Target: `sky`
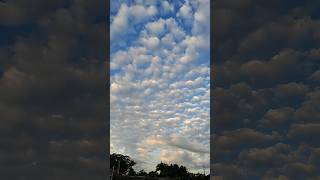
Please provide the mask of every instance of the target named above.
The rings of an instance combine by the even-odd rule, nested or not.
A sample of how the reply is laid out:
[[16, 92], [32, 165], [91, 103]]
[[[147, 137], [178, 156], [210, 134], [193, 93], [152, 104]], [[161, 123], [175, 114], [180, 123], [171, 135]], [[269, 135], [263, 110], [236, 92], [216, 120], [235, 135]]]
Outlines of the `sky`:
[[210, 119], [209, 115], [210, 105], [210, 19], [209, 0], [151, 1], [135, 0], [137, 1], [111, 1], [110, 18], [110, 130], [110, 151], [128, 155], [137, 162], [136, 169], [155, 170], [155, 165], [161, 162], [174, 163], [186, 166], [191, 172], [203, 172], [203, 168], [209, 174], [210, 142]]
[[105, 33], [106, 27], [105, 15], [106, 8], [104, 0], [81, 1], [50, 0], [46, 1], [38, 0], [0, 1], [0, 135], [0, 173], [1, 179], [9, 179], [13, 180], [24, 179], [71, 180], [86, 180], [90, 179], [99, 180], [105, 180], [107, 175], [106, 153], [108, 153], [106, 118], [106, 67], [105, 63], [107, 55], [105, 49], [108, 40]]
[[[189, 6], [182, 2], [155, 4], [151, 1], [130, 2], [119, 11], [124, 1], [112, 1], [110, 24], [106, 23], [106, 0], [12, 0], [0, 2], [0, 173], [2, 179], [45, 179], [106, 180], [108, 156], [108, 111], [106, 79], [110, 60], [105, 49], [109, 40], [116, 43], [111, 45], [111, 54], [120, 60], [110, 66], [111, 80], [116, 86], [111, 87], [112, 117], [125, 117], [111, 127], [111, 149], [119, 151], [141, 160], [139, 165], [153, 170], [160, 157], [167, 161], [175, 160], [195, 170], [203, 166], [208, 167], [209, 132], [208, 103], [208, 58], [200, 56], [208, 56], [208, 28], [207, 3], [189, 1]], [[212, 174], [225, 179], [319, 179], [320, 165], [320, 109], [320, 5], [318, 0], [213, 0], [210, 19], [211, 43], [211, 71], [215, 75], [211, 80], [211, 91], [210, 96], [213, 115], [210, 120], [211, 148], [210, 154]], [[163, 18], [164, 29], [157, 25], [145, 25], [158, 19]], [[112, 38], [106, 31], [113, 21]], [[116, 115], [120, 108], [127, 113]], [[140, 47], [139, 50], [130, 51], [130, 47]], [[165, 34], [172, 34], [162, 40]], [[162, 79], [163, 81], [145, 81]], [[145, 8], [135, 5], [143, 4]]]
[[320, 131], [319, 117], [320, 97], [320, 38], [319, 34], [320, 26], [319, 1], [287, 0], [282, 1], [246, 0], [242, 1], [228, 0], [213, 0], [211, 17], [213, 41], [211, 51], [213, 59], [211, 69], [215, 75], [212, 93], [213, 113], [212, 121], [214, 125], [212, 133], [211, 169], [216, 178], [231, 179], [319, 179], [320, 165], [320, 143], [319, 139]]

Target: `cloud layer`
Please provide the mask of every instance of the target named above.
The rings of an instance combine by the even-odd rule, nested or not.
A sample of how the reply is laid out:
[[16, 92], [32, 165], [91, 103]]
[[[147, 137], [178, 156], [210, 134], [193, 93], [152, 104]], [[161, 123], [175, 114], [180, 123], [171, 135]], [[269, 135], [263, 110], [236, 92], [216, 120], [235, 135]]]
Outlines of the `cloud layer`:
[[211, 68], [214, 74], [214, 85], [212, 90], [213, 116], [213, 128], [211, 142], [213, 146], [211, 153], [211, 169], [216, 178], [233, 179], [319, 179], [319, 164], [315, 163], [319, 148], [319, 143], [316, 139], [319, 135], [319, 70], [320, 66], [319, 59], [319, 13], [314, 8], [320, 4], [315, 1], [251, 1], [217, 0], [213, 2], [212, 19], [213, 47], [211, 48], [214, 59]]
[[15, 0], [15, 1], [0, 1], [0, 24], [1, 28], [0, 43], [0, 121], [0, 171], [1, 179], [46, 179], [50, 180], [57, 179], [105, 179], [107, 166], [105, 153], [107, 152], [106, 101], [105, 81], [106, 77], [105, 50], [106, 37], [105, 30], [105, 1], [94, 0], [90, 1], [77, 0], [73, 1], [63, 1]]
[[110, 65], [111, 71], [111, 130], [111, 151], [127, 154], [144, 163], [137, 163], [140, 167], [149, 170], [154, 169], [156, 164], [162, 161], [170, 163], [181, 163], [193, 171], [198, 171], [205, 167], [209, 173], [209, 102], [210, 95], [209, 88], [210, 84], [209, 71], [209, 24], [209, 1], [179, 1], [173, 2], [165, 1], [149, 3], [137, 1], [131, 2], [111, 3], [111, 61]]

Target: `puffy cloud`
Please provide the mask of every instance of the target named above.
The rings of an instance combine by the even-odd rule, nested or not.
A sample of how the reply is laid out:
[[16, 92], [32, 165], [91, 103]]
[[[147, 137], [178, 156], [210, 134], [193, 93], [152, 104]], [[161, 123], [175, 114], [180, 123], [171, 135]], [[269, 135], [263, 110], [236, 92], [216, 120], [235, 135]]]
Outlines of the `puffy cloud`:
[[291, 152], [291, 148], [289, 145], [280, 143], [273, 146], [272, 147], [257, 149], [259, 148], [254, 148], [247, 150], [242, 151], [239, 155], [239, 158], [240, 162], [247, 166], [252, 168], [273, 166], [274, 167], [280, 167], [284, 164], [290, 161], [290, 156], [289, 158], [287, 153]]
[[196, 35], [201, 34], [208, 38], [209, 36], [210, 38], [210, 23], [208, 23], [210, 20], [210, 11], [207, 7], [210, 3], [210, 1], [208, 0], [200, 0], [202, 1], [198, 1], [198, 7], [195, 13], [194, 14], [194, 20], [192, 30], [193, 34]]
[[146, 7], [142, 5], [132, 5], [134, 6], [130, 6], [130, 15], [132, 15], [134, 19], [134, 21], [139, 22], [144, 21], [151, 17], [156, 15], [158, 10], [157, 9], [156, 7], [151, 5], [152, 6]]
[[128, 6], [126, 4], [122, 4], [119, 9], [116, 16], [114, 18], [110, 26], [110, 33], [111, 39], [115, 36], [121, 32], [123, 32], [123, 29], [126, 29], [128, 25], [128, 18], [129, 14], [128, 10], [129, 10]]
[[126, 63], [130, 61], [130, 57], [126, 52], [122, 51], [117, 51], [119, 52], [114, 53], [112, 57], [111, 56], [112, 62], [110, 64], [110, 68], [113, 69], [117, 69], [119, 68]]
[[[269, 141], [272, 141], [280, 139], [281, 137], [278, 133], [274, 132], [272, 133], [274, 134], [265, 134], [261, 132], [258, 132], [252, 129], [244, 128], [242, 129], [238, 129], [233, 131], [225, 132], [221, 135], [216, 137], [214, 140], [217, 149], [229, 149], [236, 148], [240, 146], [249, 146], [256, 145], [261, 143], [262, 144]], [[243, 142], [247, 142], [244, 145]]]
[[[162, 159], [167, 161], [181, 163], [193, 172], [202, 171], [202, 167], [209, 168], [209, 58], [208, 50], [209, 40], [205, 34], [192, 35], [192, 26], [181, 24], [182, 17], [174, 17], [177, 12], [171, 13], [162, 13], [158, 8], [155, 14], [149, 18], [141, 19], [136, 23], [139, 18], [133, 17], [128, 29], [134, 28], [136, 32], [128, 35], [126, 46], [120, 46], [118, 41], [114, 41], [110, 46], [115, 47], [111, 53], [111, 65], [115, 70], [111, 75], [111, 91], [112, 103], [110, 108], [111, 114], [111, 139], [113, 152], [122, 152], [131, 156], [135, 159], [139, 159], [138, 167], [150, 170]], [[136, 16], [143, 12], [147, 14], [146, 10], [154, 5], [142, 7], [141, 3], [133, 4], [129, 6], [129, 11], [133, 8], [140, 9]], [[178, 4], [169, 4], [173, 10], [179, 11], [180, 7], [174, 10], [175, 5], [183, 6]], [[165, 159], [165, 154], [172, 153], [178, 153]], [[126, 137], [123, 137], [121, 129], [126, 129]], [[203, 54], [208, 56], [203, 58], [197, 54]], [[164, 0], [161, 5], [165, 6], [166, 2]], [[192, 11], [192, 4], [188, 6]], [[161, 9], [163, 6], [154, 6]]]
[[288, 137], [291, 138], [301, 138], [305, 141], [311, 141], [311, 142], [316, 140], [316, 138], [319, 133], [320, 124], [316, 123], [309, 123], [307, 124], [293, 124], [290, 128], [288, 133]]
[[303, 84], [291, 83], [287, 83], [289, 84], [281, 84], [277, 85], [276, 89], [275, 90], [276, 96], [280, 97], [284, 97], [289, 96], [289, 97], [296, 96], [302, 96], [308, 91], [308, 87]]
[[161, 5], [164, 10], [167, 11], [173, 11], [174, 9], [173, 5], [171, 4], [167, 1], [161, 1]]
[[142, 44], [146, 46], [145, 47], [152, 49], [157, 48], [159, 46], [160, 40], [156, 37], [150, 37], [148, 38], [142, 38], [141, 41]]
[[318, 70], [314, 72], [310, 77], [311, 80], [313, 81], [320, 82], [320, 70]]
[[122, 36], [128, 33], [133, 31], [132, 29], [132, 25], [138, 24], [142, 22], [146, 21], [156, 15], [158, 10], [155, 6], [151, 5], [146, 7], [146, 6], [139, 4], [129, 6], [125, 3], [122, 3], [117, 12], [117, 14], [115, 14], [111, 20], [110, 30], [110, 34], [111, 40], [115, 40], [117, 36]]
[[165, 29], [165, 20], [161, 19], [160, 19], [157, 21], [146, 24], [146, 26], [147, 30], [151, 32], [153, 34], [158, 35], [162, 33], [163, 33], [163, 32]]
[[183, 4], [180, 8], [177, 14], [177, 17], [182, 17], [180, 18], [188, 19], [192, 17], [192, 9], [188, 2], [187, 2]]
[[[213, 118], [212, 135], [213, 150], [211, 154], [212, 165], [211, 169], [215, 176], [225, 179], [316, 179], [318, 168], [310, 159], [317, 159], [316, 151], [318, 147], [317, 136], [319, 114], [317, 109], [319, 100], [317, 71], [320, 67], [318, 62], [319, 58], [319, 48], [318, 37], [319, 23], [318, 18], [312, 15], [316, 11], [312, 2], [290, 2], [289, 6], [287, 2], [278, 3], [274, 1], [265, 2], [248, 0], [244, 1], [222, 0], [213, 1], [212, 17], [210, 20], [212, 25], [210, 30], [214, 36], [212, 43], [211, 56], [214, 57], [211, 66], [215, 83], [211, 99], [213, 103]], [[245, 138], [240, 132], [250, 128], [252, 134], [256, 139]], [[196, 10], [193, 18], [201, 20], [196, 14]], [[254, 141], [260, 138], [260, 141]]]
[[282, 108], [275, 109], [271, 109], [266, 112], [261, 121], [264, 127], [265, 126], [273, 127], [277, 128], [283, 128], [283, 125], [288, 125], [288, 124], [293, 122], [293, 116], [295, 111], [293, 108], [289, 107], [280, 107]]
[[105, 2], [98, 0], [89, 1], [73, 1], [67, 4], [63, 1], [49, 1], [45, 3], [41, 1], [34, 0], [30, 1], [11, 1], [0, 3], [1, 14], [0, 23], [3, 28], [3, 32], [9, 39], [0, 39], [0, 56], [4, 63], [1, 67], [0, 86], [2, 95], [0, 99], [1, 133], [0, 173], [4, 179], [90, 179], [100, 179], [106, 176], [105, 171], [108, 167], [105, 161], [106, 145], [107, 141], [105, 123], [100, 120], [106, 118], [105, 99], [105, 71], [106, 67], [102, 45], [106, 39], [104, 32], [104, 6], [98, 7]]

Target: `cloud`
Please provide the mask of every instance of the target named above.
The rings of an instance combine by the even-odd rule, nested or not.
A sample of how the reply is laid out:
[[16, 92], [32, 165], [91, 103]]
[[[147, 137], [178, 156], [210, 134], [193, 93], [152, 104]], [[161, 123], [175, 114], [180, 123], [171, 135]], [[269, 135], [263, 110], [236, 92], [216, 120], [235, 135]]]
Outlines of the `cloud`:
[[191, 7], [188, 2], [187, 2], [183, 4], [180, 8], [177, 14], [177, 17], [180, 17], [186, 19], [190, 19], [188, 18], [192, 17], [192, 11]]
[[313, 81], [319, 82], [320, 80], [320, 70], [319, 70], [315, 72], [310, 76], [310, 79]]
[[158, 47], [160, 42], [158, 38], [159, 37], [151, 37], [147, 38], [142, 38], [141, 41], [142, 44], [146, 46], [145, 47], [152, 49], [156, 48]]
[[293, 116], [295, 111], [293, 108], [289, 107], [280, 107], [282, 108], [275, 109], [271, 109], [266, 112], [261, 121], [261, 124], [262, 122], [263, 126], [267, 126], [274, 127], [283, 128], [283, 125], [286, 125], [292, 122], [293, 120]]
[[308, 124], [293, 124], [290, 129], [288, 133], [288, 136], [291, 138], [299, 138], [299, 137], [303, 138], [303, 139], [308, 141], [308, 138], [311, 142], [312, 140], [312, 139], [316, 137], [319, 131], [318, 131], [320, 127], [320, 124], [314, 123], [310, 123]]
[[198, 7], [194, 14], [194, 19], [193, 24], [192, 31], [194, 35], [201, 34], [205, 35], [206, 37], [210, 37], [210, 23], [208, 23], [210, 20], [210, 11], [207, 7], [210, 3], [210, 1], [208, 0], [200, 0], [202, 1], [198, 1]]
[[[238, 129], [233, 131], [225, 132], [224, 131], [223, 135], [218, 136], [214, 139], [217, 149], [230, 149], [237, 148], [240, 146], [254, 146], [258, 144], [262, 144], [269, 141], [273, 141], [281, 138], [281, 137], [278, 133], [274, 132], [272, 133], [274, 134], [265, 134], [261, 132], [258, 132], [252, 129], [244, 128], [240, 129]], [[242, 142], [247, 142], [246, 144], [242, 144]]]
[[156, 15], [158, 11], [156, 7], [154, 6], [144, 7], [146, 6], [140, 5], [134, 5], [130, 7], [130, 14], [134, 16], [133, 17], [134, 21], [139, 22], [144, 21], [151, 17]]
[[152, 5], [146, 7], [146, 6], [140, 4], [129, 6], [125, 3], [122, 3], [117, 12], [118, 13], [113, 16], [112, 16], [110, 28], [110, 36], [111, 40], [115, 40], [117, 36], [121, 37], [126, 34], [134, 32], [133, 28], [132, 30], [132, 25], [138, 24], [144, 22], [153, 17], [158, 13], [156, 7]]
[[[182, 17], [175, 17], [183, 3], [182, 1], [168, 4], [164, 1], [160, 3], [141, 6], [141, 2], [128, 5], [130, 11], [133, 7], [141, 10], [132, 16], [128, 29], [134, 28], [136, 32], [127, 34], [126, 46], [121, 46], [119, 41], [112, 42], [111, 65], [116, 70], [111, 73], [111, 91], [112, 103], [110, 108], [111, 114], [111, 140], [114, 152], [120, 151], [140, 160], [138, 164], [139, 168], [144, 168], [148, 170], [154, 169], [155, 165], [161, 161], [160, 157], [165, 158], [162, 154], [178, 151], [177, 157], [170, 157], [166, 160], [183, 164], [193, 172], [202, 171], [202, 167], [209, 168], [209, 93], [209, 40], [206, 33], [192, 34], [192, 27], [181, 23]], [[170, 8], [173, 12], [163, 12], [161, 8]], [[127, 136], [123, 137], [121, 129], [126, 129]], [[143, 13], [145, 18], [141, 19], [134, 16], [140, 17]], [[148, 9], [151, 13], [146, 17]], [[194, 6], [195, 11], [198, 6]], [[154, 12], [151, 8], [156, 8]]]
[[164, 10], [167, 11], [173, 11], [174, 9], [173, 5], [171, 4], [167, 1], [161, 1], [161, 5]]
[[275, 95], [280, 98], [285, 97], [289, 98], [291, 97], [295, 97], [304, 96], [308, 90], [309, 90], [307, 86], [303, 84], [299, 84], [292, 82], [293, 83], [283, 84], [279, 84], [275, 89]]
[[262, 166], [265, 167], [271, 166], [276, 167], [278, 167], [290, 161], [289, 156], [288, 158], [287, 153], [291, 151], [291, 147], [288, 145], [279, 143], [274, 146], [266, 148], [256, 149], [258, 148], [253, 148], [247, 151], [246, 150], [242, 151], [239, 155], [239, 158], [240, 162], [249, 167], [254, 168], [258, 168]]
[[112, 54], [114, 55], [110, 58], [114, 60], [110, 63], [110, 68], [113, 69], [117, 69], [121, 67], [121, 65], [125, 65], [126, 63], [130, 61], [130, 56], [124, 51], [119, 51], [114, 54]]
[[162, 33], [163, 33], [163, 32], [165, 28], [165, 20], [161, 19], [157, 20], [159, 21], [153, 22], [146, 24], [146, 28], [149, 32], [150, 31], [151, 34], [158, 35]]
[[111, 39], [116, 35], [121, 32], [124, 30], [122, 29], [126, 29], [128, 25], [128, 15], [129, 15], [128, 11], [129, 9], [127, 5], [122, 3], [118, 11], [116, 16], [114, 18], [110, 26], [110, 35]]
[[0, 99], [1, 133], [1, 157], [0, 172], [5, 179], [100, 179], [105, 177], [105, 171], [108, 167], [105, 162], [106, 144], [106, 127], [102, 119], [106, 118], [105, 101], [105, 91], [104, 87], [105, 81], [105, 56], [101, 44], [105, 42], [104, 25], [104, 8], [96, 7], [105, 3], [102, 1], [96, 0], [88, 2], [80, 1], [73, 1], [67, 5], [61, 1], [49, 1], [45, 3], [41, 1], [34, 0], [30, 1], [11, 1], [0, 3], [1, 14], [0, 23], [3, 28], [3, 32], [9, 39], [0, 39], [0, 55], [5, 65], [1, 66], [0, 91], [2, 95]]
[[164, 137], [160, 138], [152, 137], [146, 139], [145, 142], [147, 144], [152, 146], [164, 148], [165, 146], [169, 146], [178, 148], [182, 150], [186, 150], [191, 152], [200, 153], [209, 153], [209, 151], [208, 147], [204, 146], [204, 145], [193, 140], [189, 140], [182, 136], [177, 134], [171, 134], [170, 137]]
[[271, 1], [266, 2], [258, 1], [229, 1], [217, 0], [213, 5], [211, 21], [212, 25], [210, 30], [214, 37], [211, 43], [211, 57], [215, 57], [211, 63], [214, 85], [211, 98], [213, 105], [213, 117], [211, 123], [213, 150], [211, 154], [211, 169], [215, 176], [228, 179], [316, 179], [318, 168], [313, 164], [309, 160], [319, 144], [317, 142], [318, 117], [317, 108], [319, 99], [317, 73], [319, 68], [318, 37], [317, 33], [319, 26], [318, 18], [312, 15], [316, 11], [314, 2], [285, 2], [279, 3]]

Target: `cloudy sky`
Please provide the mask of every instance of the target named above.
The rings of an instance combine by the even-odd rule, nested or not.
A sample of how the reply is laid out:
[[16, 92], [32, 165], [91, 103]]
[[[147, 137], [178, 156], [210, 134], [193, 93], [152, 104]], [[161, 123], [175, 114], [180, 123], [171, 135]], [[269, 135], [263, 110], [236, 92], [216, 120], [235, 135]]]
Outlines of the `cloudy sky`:
[[319, 179], [320, 165], [320, 122], [319, 105], [320, 99], [320, 17], [319, 8], [320, 2], [316, 0], [305, 1], [301, 0], [245, 0], [241, 1], [229, 0], [214, 0], [212, 14], [212, 26], [213, 42], [211, 51], [213, 59], [211, 69], [215, 75], [214, 79], [215, 83], [212, 93], [213, 101], [213, 116], [214, 128], [212, 142], [214, 149], [211, 153], [213, 160], [211, 166], [214, 175], [229, 179]]
[[76, 0], [67, 1], [63, 0], [13, 0], [13, 1], [0, 1], [0, 135], [0, 173], [1, 179], [19, 180], [26, 179], [68, 180], [72, 179], [79, 180], [106, 180], [106, 168], [107, 137], [106, 118], [106, 96], [105, 75], [106, 69], [105, 62], [107, 55], [104, 49], [107, 43], [105, 31], [106, 27], [105, 17], [106, 11], [105, 0], [94, 0], [90, 1]]
[[[211, 12], [211, 44], [212, 70], [215, 75], [211, 96], [214, 112], [211, 125], [211, 146], [211, 172], [226, 179], [319, 179], [320, 165], [320, 109], [320, 0], [242, 0], [213, 0]], [[106, 122], [106, 93], [105, 78], [108, 67], [108, 55], [104, 49], [109, 39], [106, 29], [106, 0], [12, 0], [0, 2], [0, 172], [2, 179], [54, 179], [101, 180], [106, 178], [106, 155], [109, 151]], [[208, 75], [209, 69], [208, 2], [190, 0], [189, 3], [178, 1], [157, 3], [150, 1], [112, 1], [111, 14], [111, 105], [111, 150], [129, 155], [139, 160], [139, 166], [152, 169], [159, 160], [175, 161], [196, 171], [204, 166], [208, 168], [209, 134], [209, 108]]]
[[209, 174], [209, 149], [210, 139], [209, 130], [210, 80], [209, 76], [210, 68], [210, 25], [209, 0], [171, 1], [149, 1], [138, 0], [134, 1], [111, 1], [110, 42], [110, 54], [111, 58], [110, 67], [111, 80], [110, 95], [110, 135], [110, 151], [128, 155], [138, 162], [137, 169], [143, 168], [148, 171], [155, 169], [156, 164], [160, 162], [175, 163], [186, 166], [190, 171], [202, 171], [204, 167]]

